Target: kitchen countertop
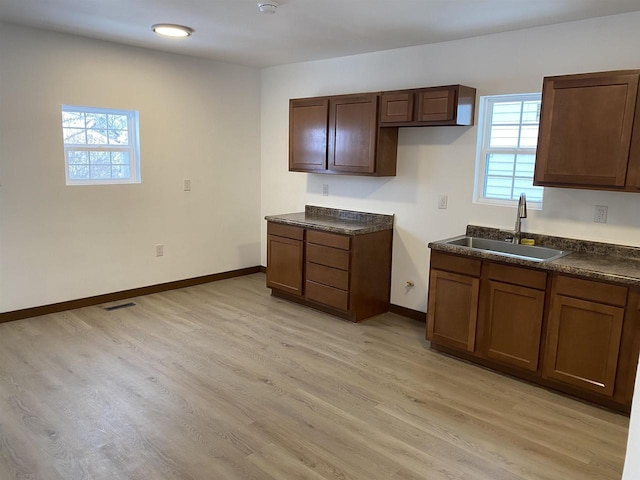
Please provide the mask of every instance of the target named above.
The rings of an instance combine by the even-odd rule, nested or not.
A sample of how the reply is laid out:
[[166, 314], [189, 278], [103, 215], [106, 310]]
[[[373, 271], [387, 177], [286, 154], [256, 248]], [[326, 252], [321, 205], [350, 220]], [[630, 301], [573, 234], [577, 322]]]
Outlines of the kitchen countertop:
[[[473, 250], [462, 246], [446, 244], [442, 241], [431, 242], [428, 246], [433, 250], [464, 255], [481, 259], [495, 260], [506, 263], [569, 274], [597, 280], [640, 286], [640, 247], [635, 247], [548, 236], [531, 233], [523, 232], [523, 238], [534, 238], [536, 246], [541, 246], [555, 248], [572, 252], [567, 255], [551, 261], [539, 262], [518, 258], [508, 257], [482, 250]], [[484, 238], [503, 239], [504, 233], [497, 229], [468, 225], [466, 235]]]
[[306, 205], [304, 212], [265, 216], [266, 221], [295, 226], [344, 235], [358, 235], [393, 229], [394, 215], [377, 214], [371, 213], [337, 209]]

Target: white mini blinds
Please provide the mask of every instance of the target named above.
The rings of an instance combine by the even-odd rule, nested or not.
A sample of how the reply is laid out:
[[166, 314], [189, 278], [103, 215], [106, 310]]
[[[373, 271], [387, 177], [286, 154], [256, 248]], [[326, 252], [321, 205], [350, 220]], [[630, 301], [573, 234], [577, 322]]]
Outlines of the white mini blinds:
[[140, 183], [138, 127], [138, 111], [62, 105], [62, 126], [65, 161], [66, 185]]
[[543, 187], [533, 186], [533, 179], [540, 115], [541, 93], [530, 94], [504, 95], [482, 97], [481, 102], [476, 179], [476, 202], [511, 205], [517, 203], [520, 193], [524, 192], [527, 196], [527, 200], [535, 205], [542, 203]]

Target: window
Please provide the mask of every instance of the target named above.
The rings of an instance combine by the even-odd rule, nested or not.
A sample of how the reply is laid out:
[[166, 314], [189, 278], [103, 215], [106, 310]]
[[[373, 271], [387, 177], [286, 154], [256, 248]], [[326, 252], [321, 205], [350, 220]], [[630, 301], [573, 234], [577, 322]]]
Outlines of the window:
[[541, 93], [531, 94], [505, 95], [482, 97], [480, 102], [481, 114], [479, 129], [475, 198], [476, 202], [509, 205], [516, 204], [521, 192], [526, 194], [528, 203], [535, 208], [541, 208], [543, 196], [543, 187], [533, 186], [533, 179], [541, 102]]
[[66, 181], [67, 185], [140, 183], [138, 136], [138, 112], [134, 111], [62, 105], [62, 124], [65, 160]]

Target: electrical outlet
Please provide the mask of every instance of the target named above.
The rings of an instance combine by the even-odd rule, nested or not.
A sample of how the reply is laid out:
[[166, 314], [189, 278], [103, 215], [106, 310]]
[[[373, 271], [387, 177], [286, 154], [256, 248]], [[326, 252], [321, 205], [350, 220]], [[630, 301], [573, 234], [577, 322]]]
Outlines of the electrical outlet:
[[183, 182], [183, 190], [186, 191], [191, 191], [191, 180], [189, 179], [184, 179]]
[[594, 218], [594, 223], [607, 223], [608, 206], [600, 205], [596, 205], [595, 207]]
[[438, 209], [447, 209], [448, 200], [448, 196], [446, 195], [439, 195], [438, 198]]
[[164, 255], [164, 248], [163, 244], [159, 244], [155, 245], [155, 251], [156, 257], [160, 257]]
[[329, 185], [327, 184], [323, 184], [322, 187], [322, 195], [324, 196], [328, 196], [329, 194]]

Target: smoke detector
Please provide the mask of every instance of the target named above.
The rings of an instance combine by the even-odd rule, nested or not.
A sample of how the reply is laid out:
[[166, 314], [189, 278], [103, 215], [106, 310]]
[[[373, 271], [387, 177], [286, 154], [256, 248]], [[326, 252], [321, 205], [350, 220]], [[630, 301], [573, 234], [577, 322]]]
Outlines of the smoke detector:
[[257, 3], [257, 5], [260, 11], [261, 12], [265, 14], [274, 14], [276, 11], [279, 5], [278, 1], [272, 0], [268, 0], [264, 1], [261, 1]]

